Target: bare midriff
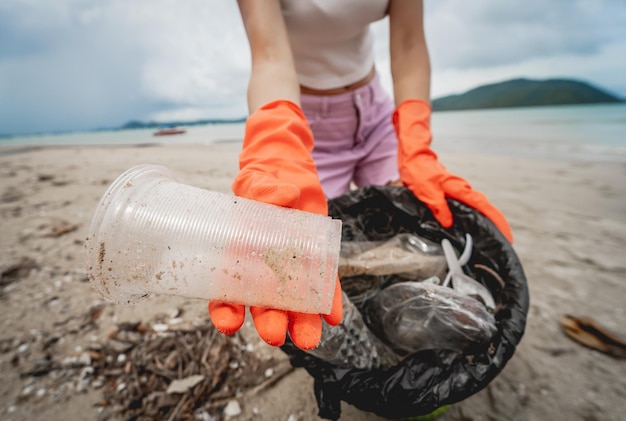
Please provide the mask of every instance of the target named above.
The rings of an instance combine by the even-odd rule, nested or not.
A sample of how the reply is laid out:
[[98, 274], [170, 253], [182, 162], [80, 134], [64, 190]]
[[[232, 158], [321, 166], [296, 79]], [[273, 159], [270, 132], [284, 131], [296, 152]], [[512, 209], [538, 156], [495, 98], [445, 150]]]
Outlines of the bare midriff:
[[315, 95], [336, 95], [345, 93], [353, 91], [368, 84], [373, 78], [375, 74], [375, 69], [373, 66], [369, 73], [363, 78], [358, 81], [348, 85], [341, 87], [329, 89], [321, 90], [311, 88], [304, 86], [300, 85], [300, 90], [302, 94]]

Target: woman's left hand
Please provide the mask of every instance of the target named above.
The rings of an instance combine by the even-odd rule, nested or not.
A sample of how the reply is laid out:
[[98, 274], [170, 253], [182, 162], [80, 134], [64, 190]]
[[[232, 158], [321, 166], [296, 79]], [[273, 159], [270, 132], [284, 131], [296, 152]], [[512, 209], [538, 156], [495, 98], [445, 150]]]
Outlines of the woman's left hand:
[[447, 171], [430, 147], [431, 138], [430, 123], [431, 108], [424, 100], [406, 100], [398, 106], [393, 116], [393, 122], [398, 138], [399, 146], [398, 155], [400, 176], [403, 184], [413, 192], [417, 198], [426, 204], [440, 224], [446, 229], [453, 225], [453, 216], [445, 198], [455, 199], [477, 210], [491, 220], [512, 244], [513, 240], [512, 231], [505, 217], [496, 207], [491, 204], [485, 195], [472, 189], [471, 185], [464, 179]]

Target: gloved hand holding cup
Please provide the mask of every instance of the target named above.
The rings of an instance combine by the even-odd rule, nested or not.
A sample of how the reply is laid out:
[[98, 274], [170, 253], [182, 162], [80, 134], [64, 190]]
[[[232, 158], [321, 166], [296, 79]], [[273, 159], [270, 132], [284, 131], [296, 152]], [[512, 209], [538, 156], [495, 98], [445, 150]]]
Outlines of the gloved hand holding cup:
[[[313, 147], [313, 136], [304, 115], [299, 106], [290, 101], [278, 100], [266, 104], [253, 113], [247, 120], [243, 149], [240, 155], [240, 171], [236, 177], [232, 187], [235, 194], [242, 197], [322, 215], [328, 215], [327, 204], [311, 154]], [[338, 277], [335, 278], [332, 310], [327, 314], [316, 314], [279, 310], [262, 306], [251, 306], [250, 310], [258, 333], [264, 341], [273, 346], [280, 346], [285, 342], [287, 330], [295, 345], [306, 350], [316, 347], [321, 339], [322, 329], [322, 315], [329, 325], [336, 325], [342, 320], [342, 306], [341, 289]], [[212, 300], [209, 304], [209, 312], [214, 325], [223, 333], [232, 334], [240, 328], [245, 318], [245, 306]]]

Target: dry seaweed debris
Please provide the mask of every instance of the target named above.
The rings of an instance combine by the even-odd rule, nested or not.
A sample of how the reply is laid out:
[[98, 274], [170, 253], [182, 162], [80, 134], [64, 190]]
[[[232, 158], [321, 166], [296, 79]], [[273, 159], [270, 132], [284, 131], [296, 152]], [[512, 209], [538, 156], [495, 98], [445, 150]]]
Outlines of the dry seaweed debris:
[[209, 320], [168, 325], [164, 320], [154, 320], [149, 323], [138, 322], [117, 324], [104, 343], [92, 343], [78, 355], [55, 361], [49, 352], [46, 367], [36, 364], [29, 369], [21, 371], [22, 377], [42, 377], [55, 372], [57, 388], [62, 377], [63, 382], [76, 384], [73, 390], [102, 389], [102, 400], [96, 404], [100, 413], [99, 419], [122, 419], [145, 420], [159, 419], [196, 420], [199, 415], [221, 419], [223, 410], [229, 401], [240, 397], [245, 393], [255, 393], [272, 384], [281, 377], [291, 371], [291, 367], [276, 367], [276, 361], [259, 359], [241, 335], [226, 336], [217, 332]]
[[[209, 322], [188, 329], [162, 332], [146, 331], [141, 324], [118, 326], [118, 330], [111, 335], [111, 342], [117, 342], [106, 347], [103, 353], [106, 357], [98, 359], [94, 368], [105, 377], [104, 401], [100, 404], [113, 407], [115, 411], [131, 418], [195, 419], [194, 413], [201, 409], [214, 414], [238, 393], [257, 385], [265, 379], [264, 373], [273, 363], [259, 361], [247, 348], [239, 336], [231, 338], [218, 333]], [[125, 344], [131, 348], [122, 352]]]
[[31, 270], [39, 269], [39, 266], [36, 261], [29, 257], [22, 257], [6, 263], [0, 263], [0, 287], [3, 287], [9, 284], [25, 278], [29, 274]]

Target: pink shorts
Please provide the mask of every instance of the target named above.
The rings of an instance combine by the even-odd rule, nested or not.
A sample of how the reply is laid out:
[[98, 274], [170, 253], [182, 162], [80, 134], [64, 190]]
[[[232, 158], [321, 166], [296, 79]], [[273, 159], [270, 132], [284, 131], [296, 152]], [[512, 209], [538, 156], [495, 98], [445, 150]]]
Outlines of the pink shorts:
[[352, 182], [359, 187], [370, 185], [383, 185], [399, 179], [397, 156], [397, 139], [391, 119], [395, 106], [393, 101], [381, 86], [378, 75], [365, 86], [344, 94], [325, 96], [301, 94], [302, 107], [313, 132], [315, 144], [312, 156], [316, 163], [319, 177], [326, 196], [331, 199], [349, 191]]

